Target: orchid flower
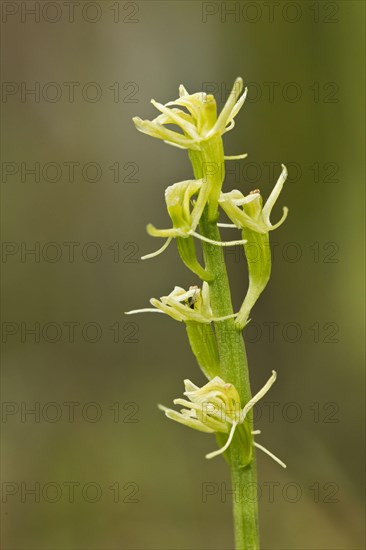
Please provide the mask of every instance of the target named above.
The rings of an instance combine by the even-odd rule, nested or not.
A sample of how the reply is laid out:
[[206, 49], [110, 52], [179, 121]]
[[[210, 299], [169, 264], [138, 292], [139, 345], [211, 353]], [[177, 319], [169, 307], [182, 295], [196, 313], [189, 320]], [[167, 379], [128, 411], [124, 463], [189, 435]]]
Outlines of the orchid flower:
[[240, 229], [247, 228], [262, 234], [264, 234], [277, 228], [285, 221], [288, 211], [287, 207], [283, 207], [283, 215], [279, 221], [273, 225], [270, 221], [270, 216], [274, 205], [280, 194], [287, 177], [287, 168], [282, 163], [282, 171], [278, 180], [264, 206], [262, 206], [262, 198], [259, 190], [252, 191], [249, 195], [245, 196], [238, 190], [234, 190], [228, 193], [221, 193], [219, 204], [234, 224], [218, 224], [224, 227], [235, 227]]
[[[225, 452], [229, 447], [233, 439], [236, 428], [244, 422], [248, 413], [253, 407], [268, 391], [275, 381], [277, 376], [276, 372], [272, 370], [272, 376], [258, 393], [241, 409], [239, 394], [234, 385], [227, 383], [221, 378], [217, 376], [200, 388], [188, 380], [184, 380], [185, 390], [184, 394], [188, 399], [177, 398], [173, 401], [175, 405], [180, 405], [184, 407], [181, 412], [159, 405], [159, 409], [163, 410], [168, 418], [202, 432], [209, 433], [228, 433], [227, 441], [223, 447], [206, 455], [206, 459], [211, 459]], [[254, 441], [254, 445], [270, 456], [283, 467], [287, 468], [285, 464], [267, 449]], [[260, 430], [254, 430], [252, 434], [259, 434]]]
[[[271, 270], [271, 253], [269, 245], [269, 232], [280, 226], [286, 218], [288, 213], [288, 207], [283, 207], [283, 216], [274, 226], [270, 221], [271, 212], [287, 177], [287, 168], [282, 164], [282, 172], [266, 203], [262, 207], [262, 198], [259, 190], [254, 190], [245, 197], [239, 190], [234, 190], [228, 193], [221, 193], [219, 203], [222, 208], [234, 224], [217, 224], [226, 227], [234, 227], [242, 230], [242, 238], [248, 241], [244, 245], [249, 271], [249, 285], [247, 293], [237, 316], [236, 325], [241, 331], [249, 321], [250, 312], [269, 281]], [[249, 248], [255, 244], [257, 250], [257, 257], [251, 261]]]
[[153, 298], [149, 299], [154, 308], [146, 308], [124, 312], [127, 314], [132, 314], [148, 312], [160, 313], [164, 313], [176, 320], [180, 322], [184, 322], [195, 321], [199, 323], [209, 323], [234, 318], [237, 314], [233, 314], [221, 317], [213, 317], [210, 303], [209, 292], [209, 285], [203, 281], [202, 291], [198, 286], [192, 286], [188, 291], [176, 285], [174, 289], [168, 296], [161, 297], [160, 300]]
[[[222, 135], [232, 129], [235, 124], [234, 119], [244, 103], [247, 95], [247, 87], [242, 95], [243, 81], [239, 76], [235, 81], [233, 88], [226, 103], [218, 117], [215, 96], [202, 92], [189, 94], [183, 85], [179, 85], [179, 98], [164, 105], [153, 100], [150, 102], [162, 113], [151, 121], [142, 119], [138, 117], [133, 118], [136, 128], [142, 132], [179, 148], [199, 151], [201, 147], [201, 142], [208, 140], [217, 135]], [[176, 125], [183, 133], [178, 132], [168, 129], [166, 125]], [[227, 158], [245, 158], [245, 154]]]
[[[147, 231], [151, 236], [167, 238], [165, 244], [158, 250], [142, 257], [143, 260], [154, 257], [162, 253], [169, 245], [173, 238], [181, 238], [185, 239], [194, 237], [217, 246], [231, 246], [239, 244], [244, 244], [246, 240], [240, 240], [224, 242], [211, 240], [197, 233], [196, 229], [206, 203], [201, 200], [202, 196], [200, 192], [197, 200], [194, 204], [192, 211], [191, 210], [192, 197], [198, 193], [202, 186], [202, 180], [187, 180], [176, 183], [168, 187], [165, 192], [165, 198], [169, 215], [173, 223], [173, 227], [168, 229], [157, 229], [152, 224], [148, 224]], [[195, 253], [193, 254], [192, 263], [196, 261]]]

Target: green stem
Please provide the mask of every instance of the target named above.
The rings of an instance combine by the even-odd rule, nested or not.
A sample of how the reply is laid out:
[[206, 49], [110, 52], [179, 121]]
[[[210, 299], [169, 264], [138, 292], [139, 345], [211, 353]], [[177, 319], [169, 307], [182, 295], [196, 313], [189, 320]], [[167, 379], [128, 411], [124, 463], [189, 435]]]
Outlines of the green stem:
[[[243, 495], [247, 493], [247, 488], [256, 487], [256, 476], [255, 453], [252, 446], [249, 464], [243, 457], [243, 449], [242, 440], [239, 433], [234, 437], [230, 447], [226, 454], [231, 470], [233, 494], [233, 504], [234, 526], [236, 550], [257, 550], [259, 546], [258, 521], [258, 507], [256, 498], [244, 500]], [[233, 319], [215, 323], [220, 365], [220, 375], [224, 380], [233, 384], [239, 392], [241, 402], [245, 404], [250, 400], [251, 396], [246, 351], [242, 335], [237, 329]], [[209, 283], [211, 305], [214, 317], [229, 315], [233, 313], [229, 282], [222, 248], [208, 243], [202, 243], [204, 258], [207, 272], [213, 277]], [[215, 189], [221, 188], [224, 175], [223, 164], [224, 160], [222, 154], [214, 155], [212, 151], [221, 152], [222, 146], [220, 137], [220, 143], [212, 144], [200, 153], [190, 151], [190, 156], [196, 180], [202, 178], [204, 173], [204, 166], [214, 165], [218, 158], [222, 158], [222, 165], [217, 165], [217, 170], [211, 177], [215, 179], [212, 183]], [[205, 209], [200, 221], [200, 230], [203, 236], [216, 241], [221, 241], [220, 233], [217, 224], [217, 218], [210, 207]], [[247, 420], [250, 432], [252, 428], [252, 415], [250, 413]]]
[[[231, 481], [234, 492], [233, 503], [235, 545], [237, 550], [255, 550], [259, 549], [258, 518], [258, 509], [256, 491], [257, 486], [256, 467], [255, 458], [254, 458], [250, 465], [244, 468], [231, 468]], [[244, 493], [247, 497], [250, 488], [254, 488], [253, 493], [248, 500], [244, 501]]]

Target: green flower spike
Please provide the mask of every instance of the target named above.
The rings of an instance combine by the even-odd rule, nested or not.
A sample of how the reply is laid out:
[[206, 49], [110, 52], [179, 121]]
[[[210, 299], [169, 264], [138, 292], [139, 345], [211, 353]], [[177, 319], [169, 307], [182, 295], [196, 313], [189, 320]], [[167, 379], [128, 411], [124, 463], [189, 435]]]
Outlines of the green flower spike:
[[178, 286], [167, 296], [160, 297], [160, 300], [153, 298], [149, 299], [154, 308], [146, 308], [124, 312], [127, 314], [132, 314], [148, 312], [160, 313], [164, 313], [176, 320], [181, 322], [184, 321], [186, 322], [193, 321], [206, 324], [215, 321], [220, 321], [233, 318], [238, 314], [233, 314], [221, 317], [213, 317], [209, 297], [209, 286], [205, 281], [202, 287], [202, 291], [196, 286], [192, 286], [188, 291]]
[[[174, 404], [185, 407], [179, 412], [161, 405], [157, 406], [166, 413], [164, 414], [169, 418], [199, 431], [207, 433], [228, 433], [227, 441], [223, 447], [206, 455], [206, 459], [211, 459], [225, 452], [229, 447], [233, 439], [236, 428], [244, 423], [248, 413], [253, 407], [268, 391], [276, 380], [276, 372], [272, 370], [272, 376], [258, 393], [241, 409], [239, 394], [234, 386], [217, 376], [200, 388], [188, 380], [184, 380], [185, 390], [184, 394], [189, 400], [179, 398], [174, 400]], [[271, 457], [283, 467], [287, 468], [285, 464], [262, 445], [253, 442], [253, 444]], [[254, 430], [252, 434], [259, 434], [260, 430]]]
[[[168, 229], [157, 229], [151, 223], [147, 227], [147, 231], [151, 236], [167, 238], [165, 244], [157, 251], [142, 257], [143, 260], [154, 257], [162, 253], [169, 245], [173, 238], [177, 238], [178, 249], [181, 257], [185, 264], [195, 273], [204, 280], [210, 280], [210, 276], [202, 267], [197, 260], [193, 237], [203, 240], [217, 246], [231, 246], [241, 244], [245, 244], [246, 240], [240, 240], [225, 242], [211, 240], [203, 236], [196, 232], [197, 226], [202, 214], [205, 204], [200, 203], [200, 191], [202, 186], [202, 180], [186, 180], [175, 184], [168, 187], [165, 192], [165, 198], [169, 215], [173, 223], [173, 227]], [[191, 211], [192, 198], [199, 192], [199, 196]]]
[[[222, 454], [231, 469], [232, 487], [256, 484], [256, 446], [286, 469], [285, 464], [253, 438], [261, 432], [254, 429], [252, 408], [268, 391], [276, 379], [275, 371], [261, 390], [252, 398], [245, 344], [240, 331], [248, 323], [251, 310], [268, 283], [271, 269], [270, 232], [283, 223], [288, 212], [286, 207], [280, 221], [272, 225], [270, 218], [273, 207], [281, 191], [287, 176], [287, 169], [282, 164], [282, 172], [265, 205], [258, 189], [245, 196], [238, 190], [222, 193], [226, 161], [246, 158], [246, 154], [227, 156], [224, 151], [223, 135], [235, 126], [235, 119], [245, 101], [248, 89], [243, 90], [243, 80], [238, 77], [220, 114], [213, 95], [204, 93], [190, 94], [181, 84], [178, 99], [162, 104], [152, 100], [152, 104], [161, 112], [152, 120], [132, 119], [138, 130], [187, 152], [193, 171], [193, 178], [167, 187], [165, 198], [170, 221], [167, 229], [159, 229], [150, 224], [146, 228], [151, 236], [167, 239], [158, 251], [145, 255], [143, 259], [155, 257], [164, 251], [175, 238], [180, 257], [186, 266], [203, 281], [202, 288], [193, 285], [187, 290], [177, 286], [170, 294], [159, 299], [151, 298], [151, 307], [126, 312], [130, 314], [149, 312], [163, 313], [184, 325], [193, 354], [208, 382], [200, 387], [185, 379], [185, 394], [173, 401], [180, 409], [175, 410], [159, 405], [167, 417], [201, 432], [215, 434], [217, 449], [205, 456], [209, 459]], [[235, 547], [239, 550], [259, 549], [257, 499], [233, 499], [233, 504]], [[249, 287], [239, 313], [234, 313], [226, 264], [221, 247], [243, 244], [249, 272]], [[241, 240], [221, 242], [219, 226], [233, 227], [241, 231]], [[229, 218], [226, 224], [218, 223], [220, 207]], [[200, 243], [202, 251], [202, 262], [196, 251]]]

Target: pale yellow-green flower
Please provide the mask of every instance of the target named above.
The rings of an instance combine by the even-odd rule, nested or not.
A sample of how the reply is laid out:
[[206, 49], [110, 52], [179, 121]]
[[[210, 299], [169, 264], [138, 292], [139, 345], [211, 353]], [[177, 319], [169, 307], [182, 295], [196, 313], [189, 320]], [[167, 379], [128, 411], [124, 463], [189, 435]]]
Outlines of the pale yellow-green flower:
[[[240, 229], [247, 228], [263, 234], [273, 230], [280, 226], [286, 219], [288, 212], [288, 207], [283, 207], [283, 215], [279, 221], [273, 225], [270, 221], [271, 212], [287, 178], [287, 168], [282, 164], [282, 173], [263, 207], [262, 200], [259, 190], [252, 191], [249, 195], [245, 196], [238, 190], [220, 194], [219, 204], [236, 227]], [[222, 226], [227, 226], [227, 224], [218, 224]]]
[[[166, 416], [171, 419], [199, 431], [207, 433], [224, 433], [229, 435], [223, 447], [206, 455], [208, 459], [212, 458], [224, 453], [230, 447], [236, 428], [244, 422], [248, 413], [252, 408], [268, 391], [276, 380], [276, 372], [272, 370], [272, 376], [258, 393], [242, 408], [239, 395], [235, 387], [216, 376], [201, 388], [195, 385], [189, 380], [184, 380], [185, 390], [184, 394], [188, 399], [177, 398], [173, 401], [175, 405], [183, 406], [180, 412], [161, 405], [158, 407], [164, 411]], [[287, 468], [284, 463], [260, 444], [253, 442], [255, 446], [269, 455], [283, 467]], [[257, 430], [252, 432], [253, 436], [261, 432]]]
[[[165, 197], [168, 213], [172, 221], [173, 227], [166, 229], [157, 229], [151, 223], [147, 227], [148, 233], [153, 236], [167, 238], [165, 244], [157, 251], [142, 257], [142, 259], [147, 259], [156, 256], [164, 251], [170, 243], [173, 238], [189, 238], [194, 237], [205, 241], [217, 246], [231, 246], [239, 244], [244, 244], [246, 240], [238, 240], [226, 242], [216, 241], [206, 238], [195, 231], [203, 212], [206, 203], [204, 197], [200, 192], [202, 185], [202, 180], [188, 180], [176, 183], [168, 187], [165, 192]], [[198, 194], [197, 200], [193, 201], [193, 197]]]
[[[138, 117], [133, 118], [136, 128], [140, 131], [153, 137], [161, 139], [167, 143], [185, 149], [200, 150], [200, 143], [210, 139], [216, 135], [221, 135], [232, 129], [235, 124], [234, 119], [244, 103], [247, 93], [247, 87], [242, 95], [243, 85], [243, 80], [239, 76], [235, 81], [233, 88], [225, 105], [218, 117], [216, 102], [214, 96], [202, 92], [189, 94], [182, 84], [179, 88], [179, 98], [164, 105], [151, 99], [152, 104], [162, 113], [152, 121], [142, 119]], [[174, 131], [166, 127], [166, 125], [176, 125], [183, 133]], [[244, 158], [246, 155], [240, 155], [234, 158]]]
[[165, 313], [174, 319], [181, 322], [194, 321], [201, 323], [210, 323], [214, 321], [220, 321], [231, 318], [235, 318], [236, 314], [226, 316], [217, 318], [213, 317], [210, 303], [209, 292], [209, 285], [203, 281], [202, 291], [198, 286], [193, 286], [187, 291], [177, 285], [168, 296], [164, 296], [159, 299], [151, 298], [150, 302], [155, 308], [146, 308], [124, 312], [127, 314], [131, 314], [149, 312]]

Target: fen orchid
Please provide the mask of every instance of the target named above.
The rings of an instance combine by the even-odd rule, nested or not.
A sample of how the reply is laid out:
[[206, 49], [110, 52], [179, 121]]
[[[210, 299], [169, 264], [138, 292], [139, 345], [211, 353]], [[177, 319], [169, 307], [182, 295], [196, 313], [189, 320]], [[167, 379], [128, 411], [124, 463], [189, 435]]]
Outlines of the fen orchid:
[[[225, 154], [222, 137], [235, 126], [235, 120], [247, 97], [247, 89], [243, 90], [243, 80], [237, 78], [226, 102], [219, 114], [214, 96], [203, 92], [190, 94], [182, 84], [179, 88], [179, 98], [164, 105], [152, 100], [160, 114], [152, 120], [133, 119], [136, 128], [141, 132], [187, 151], [193, 172], [190, 178], [166, 187], [165, 202], [172, 227], [160, 230], [149, 223], [147, 230], [150, 236], [167, 239], [159, 250], [143, 257], [147, 259], [159, 255], [174, 241], [182, 261], [199, 280], [186, 289], [176, 285], [168, 295], [149, 300], [153, 307], [125, 312], [131, 314], [148, 312], [163, 313], [184, 325], [192, 351], [208, 382], [200, 387], [186, 379], [184, 397], [175, 399], [174, 404], [183, 407], [179, 411], [159, 405], [168, 418], [199, 431], [215, 435], [219, 448], [206, 455], [208, 459], [223, 455], [230, 468], [233, 487], [256, 484], [256, 448], [262, 450], [285, 468], [284, 463], [253, 438], [261, 432], [253, 427], [253, 406], [266, 394], [276, 379], [276, 370], [260, 391], [252, 397], [247, 359], [242, 330], [249, 322], [252, 309], [269, 282], [271, 269], [270, 233], [285, 221], [288, 211], [285, 206], [281, 219], [273, 225], [270, 220], [272, 209], [282, 190], [287, 176], [287, 168], [282, 164], [282, 173], [264, 205], [259, 190], [245, 189], [246, 182], [242, 182], [243, 190], [224, 191], [225, 161], [245, 159], [246, 154], [230, 156]], [[258, 523], [258, 504], [256, 499], [237, 499], [233, 497], [234, 532], [237, 550], [253, 550], [259, 548]], [[249, 284], [239, 311], [234, 313], [223, 247], [242, 245], [248, 266]], [[222, 242], [220, 227], [230, 227], [240, 231], [238, 240]], [[224, 212], [231, 223], [219, 223], [220, 210]], [[202, 247], [202, 255], [197, 254], [196, 245]], [[170, 368], [166, 375], [171, 376]]]

